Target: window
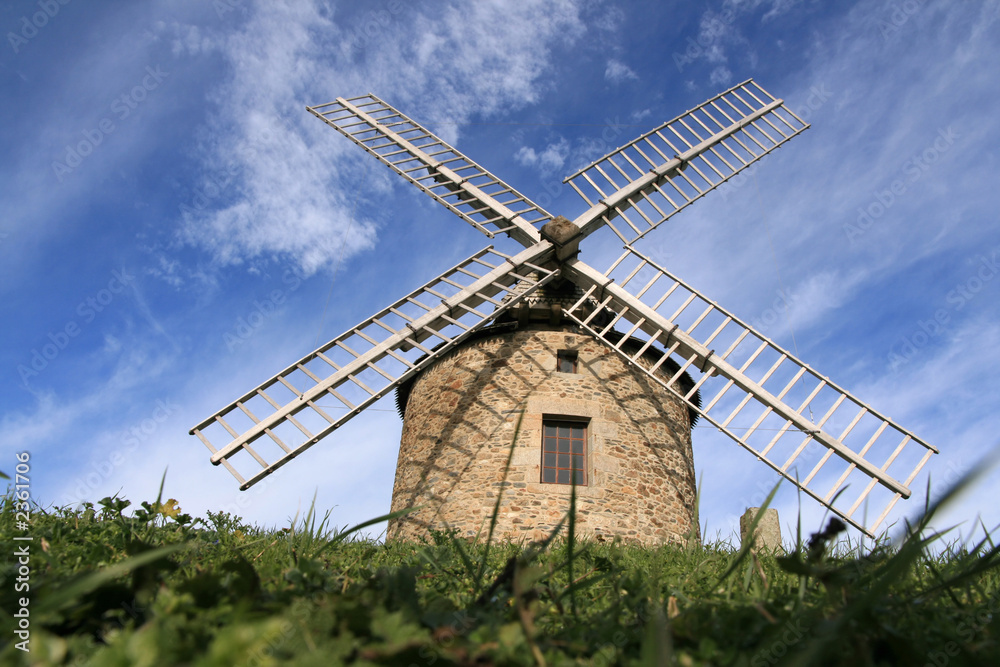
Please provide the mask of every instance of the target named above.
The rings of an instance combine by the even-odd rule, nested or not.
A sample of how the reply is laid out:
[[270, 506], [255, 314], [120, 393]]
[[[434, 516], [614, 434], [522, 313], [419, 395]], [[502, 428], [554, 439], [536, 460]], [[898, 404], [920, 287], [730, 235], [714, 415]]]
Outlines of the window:
[[566, 350], [558, 350], [556, 360], [557, 360], [556, 369], [558, 372], [571, 373], [577, 373], [577, 362], [578, 356], [576, 351]]
[[587, 422], [562, 419], [543, 419], [543, 438], [541, 476], [541, 482], [546, 483], [572, 484], [574, 476], [577, 485], [586, 485]]

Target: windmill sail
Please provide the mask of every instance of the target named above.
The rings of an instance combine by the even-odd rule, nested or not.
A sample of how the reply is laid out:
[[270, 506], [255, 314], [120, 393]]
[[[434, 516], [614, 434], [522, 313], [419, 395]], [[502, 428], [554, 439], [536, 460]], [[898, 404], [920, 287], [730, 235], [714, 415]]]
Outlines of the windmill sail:
[[308, 355], [191, 429], [212, 452], [212, 463], [225, 465], [245, 490], [325, 437], [371, 404], [453, 348], [500, 313], [512, 307], [558, 274], [538, 266], [552, 253], [552, 246], [544, 241], [512, 258], [487, 248]]
[[[566, 179], [590, 208], [571, 223], [562, 219], [540, 233], [553, 216], [438, 137], [373, 95], [341, 99], [307, 109], [487, 236], [505, 233], [527, 248], [512, 258], [487, 248], [292, 365], [191, 429], [212, 452], [212, 462], [226, 467], [246, 489], [338, 428], [359, 412], [444, 355], [505, 310], [515, 306], [548, 281], [567, 279], [583, 289], [583, 297], [562, 313], [698, 412], [703, 418], [847, 522], [870, 535], [881, 526], [898, 499], [910, 497], [910, 486], [935, 449], [854, 397], [633, 249], [633, 243], [809, 126], [750, 79], [628, 143]], [[626, 243], [626, 252], [603, 274], [577, 259], [578, 241], [606, 224]], [[702, 372], [692, 388], [680, 381], [688, 370]], [[661, 351], [659, 360], [651, 364], [649, 352]]]
[[[910, 496], [909, 486], [933, 452], [938, 451], [860, 401], [642, 255], [627, 247], [626, 251], [604, 275], [575, 259], [567, 263], [566, 271], [586, 294], [565, 314], [615, 349], [621, 356], [680, 397], [707, 420], [761, 460], [852, 525], [872, 536], [898, 500]], [[660, 365], [671, 354], [680, 359], [680, 369], [667, 380], [638, 362], [648, 349], [665, 349]], [[703, 373], [691, 390], [683, 391], [677, 380], [687, 370], [698, 370]], [[621, 343], [632, 335], [646, 339], [638, 353], [625, 353]], [[595, 317], [604, 308], [614, 313], [613, 321], [597, 326]], [[583, 307], [588, 299], [596, 299], [602, 308]], [[616, 324], [627, 336], [608, 335]], [[701, 405], [694, 403], [694, 393], [701, 390]]]
[[540, 240], [538, 229], [550, 220], [553, 216], [438, 137], [377, 97], [371, 94], [348, 99], [338, 98], [333, 102], [306, 109], [333, 127], [467, 222], [491, 238], [500, 233], [506, 233], [527, 247]]
[[783, 104], [749, 79], [688, 112], [644, 134], [565, 179], [591, 208], [575, 221], [586, 236], [605, 223], [626, 243], [632, 243], [693, 202], [809, 127]]

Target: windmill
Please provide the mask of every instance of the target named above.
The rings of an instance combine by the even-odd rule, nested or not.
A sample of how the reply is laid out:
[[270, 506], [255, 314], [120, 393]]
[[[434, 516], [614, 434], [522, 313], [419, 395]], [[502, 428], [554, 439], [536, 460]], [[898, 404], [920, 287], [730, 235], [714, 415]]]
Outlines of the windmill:
[[[306, 108], [488, 237], [505, 234], [525, 247], [511, 256], [489, 246], [281, 371], [190, 430], [211, 450], [211, 462], [229, 469], [244, 491], [321, 440], [394, 389], [405, 419], [393, 506], [430, 501], [434, 515], [424, 514], [422, 529], [464, 521], [471, 535], [501, 487], [515, 516], [530, 504], [529, 521], [555, 516], [553, 498], [566, 500], [568, 484], [591, 489], [594, 529], [644, 538], [674, 537], [694, 523], [690, 429], [696, 418], [705, 421], [849, 524], [873, 536], [936, 449], [855, 398], [642, 253], [635, 244], [670, 217], [809, 127], [783, 104], [750, 79], [642, 135], [565, 179], [588, 205], [573, 221], [552, 215], [420, 125], [371, 94]], [[578, 258], [580, 241], [607, 226], [625, 246], [608, 271], [598, 271]], [[565, 396], [582, 387], [598, 402], [590, 414], [571, 414], [572, 408], [591, 404]], [[617, 525], [611, 509], [641, 505], [646, 515]], [[503, 454], [522, 419], [535, 421], [505, 462]], [[560, 400], [536, 398], [555, 385]], [[479, 439], [502, 443], [485, 454]], [[641, 478], [648, 466], [658, 467], [654, 481]], [[612, 415], [607, 404], [633, 402]], [[617, 487], [602, 491], [599, 481], [615, 479]], [[424, 383], [421, 408], [412, 394]], [[414, 536], [397, 525], [389, 535]], [[661, 512], [674, 517], [663, 527]]]

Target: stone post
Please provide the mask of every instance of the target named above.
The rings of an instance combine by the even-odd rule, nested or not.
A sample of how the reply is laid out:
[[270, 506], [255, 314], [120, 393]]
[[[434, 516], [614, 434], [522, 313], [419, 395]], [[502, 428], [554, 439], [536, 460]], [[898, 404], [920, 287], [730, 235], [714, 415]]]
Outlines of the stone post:
[[[782, 551], [780, 525], [777, 509], [766, 509], [756, 527], [755, 533], [756, 537], [755, 548], [759, 551]], [[741, 543], [745, 544], [750, 537], [748, 533], [751, 525], [757, 515], [761, 511], [760, 508], [748, 508], [740, 519], [740, 525]]]

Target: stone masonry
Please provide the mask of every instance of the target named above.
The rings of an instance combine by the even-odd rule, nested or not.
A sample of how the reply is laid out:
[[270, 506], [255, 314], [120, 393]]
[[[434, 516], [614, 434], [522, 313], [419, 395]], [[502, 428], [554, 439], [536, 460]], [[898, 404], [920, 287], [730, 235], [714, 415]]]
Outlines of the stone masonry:
[[[443, 357], [416, 377], [402, 402], [405, 415], [391, 510], [420, 506], [419, 510], [389, 524], [388, 539], [421, 539], [431, 530], [456, 529], [461, 536], [486, 538], [491, 515], [502, 486], [503, 492], [495, 537], [542, 539], [563, 519], [569, 509], [571, 486], [541, 482], [542, 422], [547, 417], [572, 417], [587, 421], [587, 485], [577, 487], [577, 532], [584, 535], [616, 536], [645, 543], [698, 539], [696, 488], [691, 441], [691, 414], [683, 403], [639, 370], [629, 366], [604, 343], [570, 327], [533, 325], [526, 328], [485, 333]], [[556, 372], [556, 355], [562, 349], [578, 354], [577, 373]], [[666, 379], [676, 370], [665, 363], [659, 371]], [[512, 460], [504, 482], [504, 470], [509, 456]], [[522, 423], [511, 452], [519, 417]]]

